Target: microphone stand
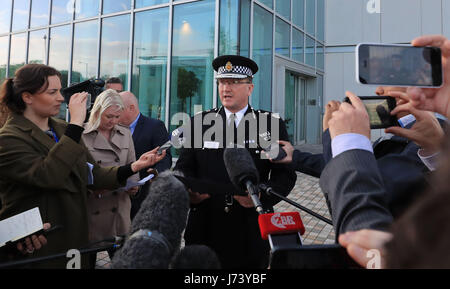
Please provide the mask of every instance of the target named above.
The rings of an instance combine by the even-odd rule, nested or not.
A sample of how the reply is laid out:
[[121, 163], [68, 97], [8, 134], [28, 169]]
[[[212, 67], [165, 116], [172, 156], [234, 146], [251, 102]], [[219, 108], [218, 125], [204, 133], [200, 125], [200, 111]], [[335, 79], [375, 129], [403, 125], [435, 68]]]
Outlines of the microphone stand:
[[263, 184], [260, 184], [259, 188], [267, 194], [269, 195], [273, 195], [288, 203], [297, 208], [319, 219], [328, 224], [333, 225], [332, 221], [329, 219], [324, 217], [305, 207], [273, 191], [273, 189]]

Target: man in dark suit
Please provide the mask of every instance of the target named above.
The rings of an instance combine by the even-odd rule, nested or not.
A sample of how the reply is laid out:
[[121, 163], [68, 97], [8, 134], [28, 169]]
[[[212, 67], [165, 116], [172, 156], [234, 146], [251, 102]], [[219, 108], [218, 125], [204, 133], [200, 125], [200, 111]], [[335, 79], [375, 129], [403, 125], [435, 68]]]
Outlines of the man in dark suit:
[[[135, 95], [128, 91], [120, 93], [125, 107], [119, 122], [123, 125], [130, 127], [132, 133], [136, 156], [137, 159], [144, 153], [164, 144], [170, 139], [166, 128], [163, 122], [159, 120], [147, 117], [141, 114], [139, 108], [138, 101]], [[149, 182], [141, 188], [139, 193], [134, 197], [132, 199], [131, 218], [133, 219], [139, 209], [142, 202], [147, 195], [143, 192], [148, 192]], [[166, 152], [166, 157], [154, 166], [153, 168], [160, 172], [170, 169], [172, 165], [172, 157], [168, 149]], [[147, 170], [140, 171], [140, 178], [144, 178], [148, 175]]]
[[[223, 159], [225, 148], [235, 144], [247, 148], [259, 173], [261, 183], [265, 183], [282, 195], [287, 196], [295, 185], [296, 175], [293, 169], [288, 165], [273, 164], [261, 154], [264, 141], [289, 140], [284, 121], [269, 112], [253, 109], [248, 102], [254, 86], [252, 82], [253, 74], [257, 72], [258, 66], [251, 60], [245, 57], [224, 55], [213, 60], [213, 66], [217, 73], [218, 88], [222, 107], [199, 113], [191, 119], [191, 138], [200, 137], [201, 142], [189, 140], [182, 149], [175, 169], [183, 172], [185, 176], [210, 181], [223, 188], [231, 184]], [[191, 201], [191, 209], [185, 235], [186, 245], [201, 244], [211, 247], [218, 255], [222, 268], [267, 268], [270, 247], [267, 241], [262, 240], [258, 224], [258, 215], [249, 196], [236, 195], [237, 189], [222, 194], [213, 191], [208, 194], [190, 193]], [[273, 210], [273, 206], [281, 200], [263, 194], [260, 198], [264, 209]], [[198, 120], [201, 124], [201, 131], [196, 131], [194, 125]], [[234, 130], [236, 139], [230, 138], [229, 132]], [[201, 143], [196, 148], [195, 143]]]

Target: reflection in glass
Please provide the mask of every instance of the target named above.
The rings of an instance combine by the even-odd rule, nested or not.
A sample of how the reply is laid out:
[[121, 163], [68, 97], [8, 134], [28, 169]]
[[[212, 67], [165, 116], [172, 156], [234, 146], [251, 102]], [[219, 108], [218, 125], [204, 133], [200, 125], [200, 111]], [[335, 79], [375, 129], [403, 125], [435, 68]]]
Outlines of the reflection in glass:
[[12, 0], [3, 0], [2, 3], [2, 7], [3, 7], [0, 11], [0, 34], [6, 33], [10, 31], [11, 13], [12, 4]]
[[309, 34], [314, 35], [315, 35], [315, 0], [306, 0], [306, 30]]
[[305, 4], [304, 0], [293, 0], [292, 5], [293, 6], [292, 13], [293, 13], [292, 18], [293, 23], [303, 29], [304, 27], [304, 20]]
[[139, 109], [144, 115], [165, 121], [165, 109], [167, 69], [168, 36], [170, 35], [168, 31], [169, 8], [163, 8], [161, 9], [153, 10], [136, 13], [135, 20], [135, 28], [133, 54], [133, 66], [132, 91], [139, 100]]
[[100, 73], [100, 78], [105, 79], [112, 77], [118, 77], [121, 79], [125, 89], [127, 88], [128, 78], [129, 51], [130, 29], [130, 14], [120, 16], [107, 18], [103, 18], [101, 48]]
[[304, 62], [304, 33], [294, 28], [293, 27], [293, 31], [292, 35], [293, 39], [292, 56], [293, 59], [299, 62]]
[[277, 54], [282, 55], [286, 57], [289, 57], [290, 44], [290, 25], [277, 17], [276, 20], [275, 41], [275, 47], [276, 45], [275, 51]]
[[[207, 0], [174, 6], [173, 25], [172, 70], [171, 81], [170, 117], [179, 112], [183, 112], [187, 113], [191, 116], [198, 112], [212, 107], [214, 75], [211, 65], [214, 54], [215, 0]], [[171, 123], [170, 131], [178, 126]]]
[[99, 12], [99, 1], [101, 0], [75, 0], [75, 18], [78, 19], [90, 17], [97, 16]]
[[74, 4], [73, 0], [53, 0], [52, 3], [52, 13], [51, 22], [52, 24], [66, 22], [72, 20], [74, 8]]
[[253, 59], [259, 67], [259, 71], [255, 76], [253, 82], [255, 86], [251, 98], [252, 102], [252, 106], [258, 109], [271, 110], [272, 90], [272, 60], [273, 48], [272, 44], [273, 34], [273, 19], [272, 14], [255, 4], [254, 9], [253, 42]]
[[31, 28], [36, 27], [44, 26], [48, 25], [49, 19], [49, 0], [33, 0], [32, 3], [31, 17], [30, 26]]
[[282, 16], [290, 20], [291, 16], [291, 13], [290, 0], [277, 0], [276, 5], [276, 12], [278, 13]]
[[139, 8], [156, 5], [160, 4], [167, 3], [170, 1], [168, 0], [135, 0], [135, 8]]
[[130, 10], [131, 6], [131, 1], [129, 0], [103, 0], [103, 13], [105, 14], [117, 12], [126, 10]]
[[240, 21], [241, 30], [240, 33], [240, 51], [239, 55], [247, 57], [249, 57], [250, 49], [250, 4], [251, 0], [241, 0], [240, 3], [241, 7], [240, 16], [241, 14]]
[[314, 50], [315, 42], [311, 37], [307, 36], [306, 39], [305, 59], [305, 63], [311, 66], [314, 66], [315, 64], [315, 54]]
[[224, 0], [220, 2], [220, 26], [219, 55], [237, 55], [238, 51], [239, 39], [238, 41], [239, 33], [238, 28], [239, 6], [239, 0]]
[[324, 0], [317, 0], [317, 38], [322, 41], [324, 41], [324, 29], [325, 21], [324, 17], [325, 9], [325, 5]]
[[4, 37], [0, 37], [0, 83], [2, 83], [6, 76], [6, 71], [8, 59], [8, 40], [9, 36], [2, 36]]
[[[260, 0], [258, 1], [270, 8], [273, 9], [273, 0]], [[285, 1], [287, 0], [283, 0], [281, 1]]]
[[39, 30], [31, 32], [30, 31], [29, 42], [28, 59], [28, 63], [45, 64], [46, 55], [48, 38], [46, 29], [42, 29], [44, 30]]
[[70, 66], [70, 49], [66, 49], [71, 46], [71, 28], [68, 24], [64, 26], [62, 26], [51, 28], [50, 33], [50, 38], [49, 65], [57, 69], [62, 75], [61, 81], [63, 88], [67, 87], [68, 79], [68, 73]]
[[9, 76], [12, 77], [14, 76], [16, 70], [22, 66], [25, 65], [26, 59], [26, 51], [27, 33], [19, 33], [21, 34], [17, 34], [11, 35], [10, 61], [9, 70]]
[[14, 31], [23, 30], [28, 28], [29, 10], [30, 1], [28, 0], [15, 0], [14, 3], [13, 20], [12, 27], [12, 31]]
[[88, 79], [96, 77], [97, 65], [97, 53], [98, 21], [93, 21], [83, 22], [75, 24], [74, 31], [73, 57], [71, 82], [76, 83], [84, 81]]
[[316, 63], [317, 67], [323, 70], [324, 68], [324, 49], [323, 45], [318, 42], [317, 43], [317, 52], [316, 58], [317, 57]]

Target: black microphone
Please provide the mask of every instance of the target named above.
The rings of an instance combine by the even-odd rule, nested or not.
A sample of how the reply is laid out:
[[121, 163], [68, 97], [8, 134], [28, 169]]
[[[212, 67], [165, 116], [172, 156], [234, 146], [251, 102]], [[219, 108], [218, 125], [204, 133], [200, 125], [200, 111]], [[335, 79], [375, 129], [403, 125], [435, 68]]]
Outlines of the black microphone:
[[199, 270], [221, 269], [220, 262], [216, 253], [210, 248], [204, 245], [190, 245], [183, 248], [176, 256], [172, 262], [170, 267], [173, 269], [194, 269]]
[[258, 190], [256, 186], [259, 182], [259, 173], [249, 152], [244, 148], [226, 148], [223, 155], [225, 166], [231, 181], [235, 186], [243, 191], [248, 190], [249, 193], [257, 212], [261, 215], [263, 212], [263, 208], [258, 196]]
[[160, 174], [150, 187], [148, 195], [142, 204], [140, 209], [132, 222], [131, 234], [127, 239], [121, 249], [117, 251], [112, 262], [112, 267], [116, 269], [128, 268], [131, 269], [168, 269], [171, 260], [175, 252], [179, 250], [183, 230], [185, 229], [189, 207], [189, 195], [184, 186], [174, 175], [172, 171], [167, 171]]

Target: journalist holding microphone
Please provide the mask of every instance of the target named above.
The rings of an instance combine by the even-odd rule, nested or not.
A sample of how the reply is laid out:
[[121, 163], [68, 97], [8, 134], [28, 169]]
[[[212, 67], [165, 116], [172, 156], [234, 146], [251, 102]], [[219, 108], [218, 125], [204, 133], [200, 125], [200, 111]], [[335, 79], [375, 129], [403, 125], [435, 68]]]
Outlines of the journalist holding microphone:
[[[37, 257], [67, 252], [67, 250], [86, 247], [88, 243], [88, 223], [86, 202], [88, 189], [114, 189], [125, 185], [127, 178], [142, 169], [152, 166], [164, 157], [164, 153], [158, 157], [155, 150], [146, 153], [138, 160], [130, 164], [119, 167], [99, 167], [81, 141], [83, 130], [83, 123], [86, 117], [86, 105], [87, 93], [77, 93], [70, 98], [69, 109], [71, 119], [69, 124], [53, 117], [57, 115], [64, 100], [60, 92], [61, 86], [60, 73], [52, 67], [39, 64], [29, 64], [19, 69], [13, 78], [6, 79], [0, 90], [0, 111], [8, 114], [7, 120], [0, 132], [0, 195], [2, 202], [0, 220], [13, 216], [38, 206], [44, 223], [61, 226], [63, 228], [47, 236], [47, 244], [35, 252], [29, 250], [30, 256]], [[60, 259], [32, 265], [47, 268], [65, 268], [66, 259]], [[88, 259], [82, 256], [82, 267], [88, 267]]]

